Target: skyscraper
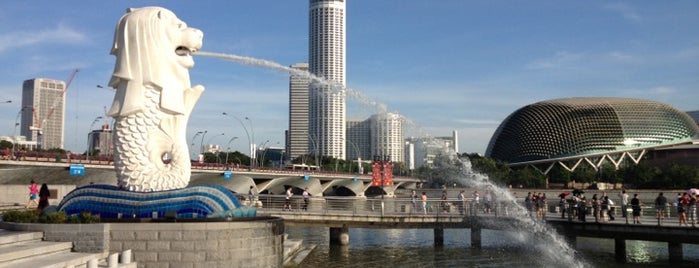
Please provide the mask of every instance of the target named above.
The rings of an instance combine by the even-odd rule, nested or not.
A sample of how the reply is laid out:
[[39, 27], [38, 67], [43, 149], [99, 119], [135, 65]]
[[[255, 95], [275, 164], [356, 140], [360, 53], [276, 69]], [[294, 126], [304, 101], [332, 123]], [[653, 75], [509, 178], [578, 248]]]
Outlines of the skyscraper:
[[372, 115], [370, 128], [371, 134], [371, 146], [372, 154], [381, 158], [382, 159], [389, 159], [394, 162], [404, 162], [404, 141], [403, 134], [402, 119], [400, 115], [393, 113], [382, 113], [378, 114]]
[[[309, 149], [308, 129], [309, 99], [309, 80], [307, 77], [291, 74], [289, 82], [289, 122], [286, 145], [286, 151], [290, 160], [292, 160], [301, 155], [307, 154]], [[308, 71], [308, 63], [298, 63], [289, 67], [305, 71]]]
[[345, 8], [346, 4], [344, 0], [310, 0], [309, 11], [309, 71], [315, 75], [336, 83], [342, 87], [311, 83], [309, 93], [309, 139], [312, 144], [316, 144], [318, 155], [329, 156], [345, 160], [345, 138], [346, 134], [345, 123], [346, 111], [345, 102], [346, 94], [345, 90], [346, 56], [345, 52], [346, 38]]
[[42, 78], [24, 80], [22, 95], [22, 106], [21, 135], [27, 137], [27, 140], [36, 141], [38, 148], [43, 149], [64, 148], [65, 98], [64, 92], [66, 87], [65, 82], [61, 81]]

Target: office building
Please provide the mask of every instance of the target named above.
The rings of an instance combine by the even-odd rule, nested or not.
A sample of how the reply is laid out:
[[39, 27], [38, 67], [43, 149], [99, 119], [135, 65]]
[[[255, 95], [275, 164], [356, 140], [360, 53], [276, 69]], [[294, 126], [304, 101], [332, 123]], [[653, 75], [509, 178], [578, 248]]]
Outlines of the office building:
[[[288, 159], [292, 160], [301, 155], [307, 154], [309, 149], [308, 121], [309, 109], [309, 79], [304, 76], [291, 74], [289, 81], [289, 125], [286, 134], [286, 150]], [[308, 63], [298, 63], [289, 67], [308, 72]]]
[[64, 148], [65, 101], [65, 93], [66, 85], [63, 81], [40, 78], [24, 80], [22, 95], [22, 115], [20, 135], [25, 136], [27, 140], [37, 142], [38, 149], [45, 149]]
[[329, 84], [314, 82], [310, 84], [309, 97], [309, 137], [317, 146], [316, 150], [320, 155], [334, 157], [340, 159], [345, 159], [345, 130], [346, 105], [345, 101], [346, 95], [345, 89], [346, 57], [345, 53], [346, 39], [345, 0], [310, 0], [309, 5], [309, 70], [313, 75], [329, 80]]
[[346, 136], [347, 140], [345, 145], [347, 149], [346, 155], [348, 160], [355, 160], [359, 158], [363, 160], [369, 160], [373, 159], [371, 152], [371, 141], [370, 120], [346, 120]]
[[112, 156], [113, 152], [112, 131], [109, 124], [105, 122], [100, 129], [91, 131], [88, 136], [88, 150], [91, 155], [103, 155]]

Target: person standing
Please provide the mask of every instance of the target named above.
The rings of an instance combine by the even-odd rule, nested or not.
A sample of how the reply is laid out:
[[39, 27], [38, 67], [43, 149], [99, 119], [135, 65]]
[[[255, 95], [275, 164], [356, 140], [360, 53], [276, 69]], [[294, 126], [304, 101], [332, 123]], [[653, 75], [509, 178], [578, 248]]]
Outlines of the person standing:
[[39, 190], [38, 186], [34, 180], [31, 180], [29, 188], [29, 195], [30, 197], [28, 202], [26, 206], [26, 208], [29, 208], [30, 204], [33, 203], [38, 206], [38, 202], [37, 202]]
[[527, 195], [524, 200], [525, 206], [526, 209], [529, 215], [530, 217], [532, 213], [533, 204], [532, 206], [532, 201], [533, 197], [531, 192], [528, 192]]
[[444, 213], [448, 213], [449, 211], [449, 206], [447, 200], [448, 199], [447, 195], [447, 191], [445, 189], [442, 193], [441, 200], [441, 204], [442, 212]]
[[626, 218], [628, 215], [627, 216], [628, 200], [628, 195], [625, 190], [621, 190], [623, 191], [619, 194], [620, 201], [621, 203], [622, 217]]
[[303, 210], [306, 211], [307, 211], [308, 207], [310, 194], [307, 187], [306, 187], [303, 192], [302, 195], [304, 203]]
[[413, 211], [416, 211], [417, 207], [417, 201], [418, 197], [416, 192], [417, 191], [413, 190], [411, 192], [411, 199], [412, 207]]
[[599, 223], [600, 219], [600, 204], [597, 194], [593, 194], [591, 201], [591, 205], [593, 210], [593, 214], [595, 221], [595, 223]]
[[421, 198], [423, 211], [424, 214], [427, 214], [428, 206], [427, 201], [427, 197], [426, 192], [422, 192]]
[[254, 187], [252, 184], [249, 189], [248, 196], [249, 205], [251, 206], [254, 205], [254, 198], [255, 194]]
[[639, 224], [641, 224], [640, 218], [641, 210], [641, 206], [642, 204], [639, 199], [637, 193], [635, 193], [633, 198], [631, 199], [630, 203], [632, 210], [632, 214], [634, 223]]
[[681, 195], [681, 196], [678, 201], [678, 212], [679, 226], [683, 225], [688, 226], [687, 217], [687, 208], [689, 204], [689, 198], [687, 193], [686, 192]]
[[37, 208], [40, 211], [49, 206], [49, 204], [50, 192], [46, 183], [43, 183], [39, 191], [39, 200]]
[[696, 193], [692, 192], [689, 195], [689, 201], [687, 213], [688, 213], [688, 219], [692, 225], [693, 226], [695, 226], [696, 222], [696, 203], [697, 199], [695, 194]]
[[480, 206], [480, 196], [476, 189], [472, 194], [472, 198], [473, 206], [472, 210], [474, 215], [476, 214]]
[[667, 200], [665, 196], [664, 198], [663, 192], [660, 192], [658, 196], [656, 198], [654, 203], [656, 211], [656, 217], [658, 221], [658, 225], [662, 225], [667, 205]]
[[285, 195], [285, 204], [284, 209], [289, 209], [287, 210], [291, 211], [291, 198], [293, 195], [292, 191], [292, 187], [288, 187], [288, 188]]
[[464, 213], [464, 205], [465, 199], [464, 192], [466, 191], [462, 190], [461, 190], [457, 197], [458, 202], [457, 204], [460, 215], [463, 215]]

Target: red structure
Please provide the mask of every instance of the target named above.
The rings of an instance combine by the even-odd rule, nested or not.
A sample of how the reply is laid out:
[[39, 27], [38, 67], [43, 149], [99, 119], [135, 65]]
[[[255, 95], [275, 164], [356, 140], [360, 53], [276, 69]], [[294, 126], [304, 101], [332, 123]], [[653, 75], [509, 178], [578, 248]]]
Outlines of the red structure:
[[393, 184], [392, 177], [393, 179], [392, 171], [393, 163], [389, 160], [384, 161], [375, 159], [372, 164], [372, 186], [392, 186]]

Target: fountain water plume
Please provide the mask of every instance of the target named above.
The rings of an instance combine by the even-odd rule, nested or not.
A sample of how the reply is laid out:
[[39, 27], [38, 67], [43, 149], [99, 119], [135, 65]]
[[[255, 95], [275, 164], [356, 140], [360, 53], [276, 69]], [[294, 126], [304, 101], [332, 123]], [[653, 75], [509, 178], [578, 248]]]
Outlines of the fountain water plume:
[[233, 61], [244, 64], [269, 68], [275, 70], [280, 71], [307, 78], [313, 83], [321, 84], [330, 88], [330, 90], [324, 93], [328, 94], [344, 92], [346, 94], [364, 104], [375, 108], [380, 113], [386, 113], [387, 109], [386, 105], [375, 100], [354, 89], [346, 87], [335, 81], [326, 79], [315, 75], [307, 71], [297, 69], [282, 65], [272, 61], [239, 55], [198, 51], [194, 55], [216, 58]]
[[466, 157], [461, 158], [455, 157], [456, 162], [461, 165], [461, 173], [458, 179], [463, 185], [478, 189], [489, 189], [498, 200], [511, 204], [507, 207], [514, 209], [507, 213], [515, 220], [514, 225], [518, 231], [525, 231], [529, 236], [519, 238], [523, 243], [532, 236], [539, 240], [535, 243], [530, 243], [538, 252], [542, 252], [544, 257], [548, 258], [545, 263], [548, 265], [553, 263], [562, 265], [565, 267], [577, 267], [581, 268], [591, 266], [578, 257], [577, 251], [570, 246], [563, 237], [552, 231], [550, 226], [544, 222], [531, 216], [527, 209], [521, 205], [507, 188], [501, 187], [490, 181], [489, 177], [485, 175], [472, 172], [470, 160]]

